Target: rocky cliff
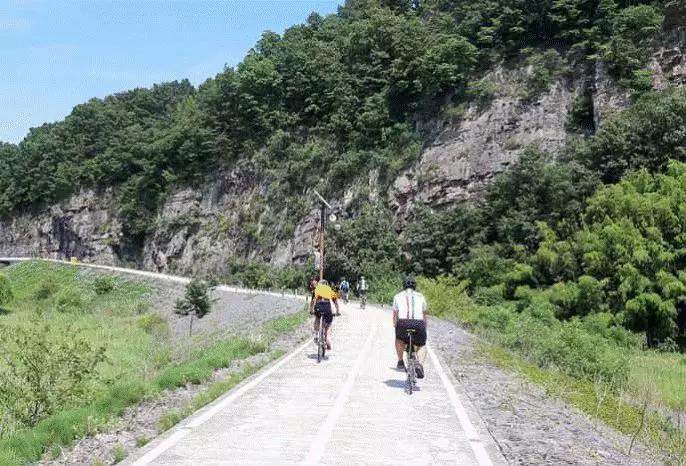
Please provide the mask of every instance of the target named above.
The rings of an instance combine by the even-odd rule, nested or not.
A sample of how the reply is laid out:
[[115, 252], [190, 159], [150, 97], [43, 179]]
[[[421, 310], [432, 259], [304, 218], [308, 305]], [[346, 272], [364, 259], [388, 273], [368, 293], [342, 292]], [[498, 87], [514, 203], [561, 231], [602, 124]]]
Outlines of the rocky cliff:
[[[229, 258], [259, 259], [281, 265], [305, 260], [313, 251], [318, 214], [315, 205], [299, 219], [286, 219], [263, 202], [270, 185], [248, 162], [227, 172], [215, 174], [200, 188], [179, 188], [168, 196], [156, 218], [150, 218], [152, 232], [137, 251], [128, 250], [118, 218], [117, 193], [111, 189], [101, 192], [85, 191], [38, 213], [25, 213], [0, 222], [0, 255], [23, 255], [77, 258], [107, 264], [118, 264], [133, 260], [146, 269], [182, 273], [223, 272]], [[415, 163], [400, 174], [386, 193], [380, 192], [375, 173], [345, 190], [341, 198], [332, 201], [342, 213], [354, 210], [353, 200], [362, 195], [373, 201], [382, 197], [396, 214], [398, 229], [402, 227], [414, 207], [421, 204], [440, 209], [478, 198], [493, 177], [516, 161], [525, 148], [532, 146], [552, 152], [561, 147], [570, 136], [568, 120], [575, 101], [583, 92], [590, 92], [594, 125], [599, 125], [613, 113], [627, 106], [630, 101], [628, 93], [610, 79], [600, 64], [591, 78], [573, 79], [563, 73], [555, 78], [547, 88], [533, 95], [522, 95], [521, 84], [532, 71], [524, 67], [513, 71], [501, 67], [484, 76], [495, 90], [487, 103], [473, 103], [444, 121]], [[654, 88], [686, 83], [686, 38], [683, 30], [674, 30], [655, 50], [650, 63]]]

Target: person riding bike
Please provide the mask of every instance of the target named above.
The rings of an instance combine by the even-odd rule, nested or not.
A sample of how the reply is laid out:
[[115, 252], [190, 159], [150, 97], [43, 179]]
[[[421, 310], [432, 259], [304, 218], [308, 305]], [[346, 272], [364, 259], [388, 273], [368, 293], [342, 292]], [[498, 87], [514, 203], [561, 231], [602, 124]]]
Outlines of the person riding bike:
[[315, 316], [313, 331], [315, 336], [318, 335], [319, 327], [323, 320], [325, 328], [326, 349], [331, 350], [331, 345], [329, 337], [329, 331], [333, 320], [332, 301], [339, 315], [339, 308], [335, 291], [331, 288], [326, 280], [320, 280], [313, 293], [313, 298], [310, 305], [310, 313]]
[[[417, 349], [425, 345], [427, 336], [426, 330], [427, 316], [427, 304], [423, 295], [416, 291], [416, 281], [411, 277], [406, 277], [403, 283], [403, 290], [394, 296], [392, 307], [393, 313], [393, 322], [395, 329], [395, 347], [398, 359], [397, 367], [400, 371], [405, 369], [405, 365], [403, 360], [403, 356], [409, 342], [408, 330], [414, 330], [413, 345]], [[417, 361], [416, 370], [417, 378], [424, 378], [424, 371], [422, 365]]]
[[361, 276], [359, 282], [358, 280], [356, 290], [358, 295], [361, 299], [365, 299], [368, 289], [368, 285], [364, 276]]
[[342, 278], [340, 284], [340, 289], [343, 300], [347, 303], [349, 299], [350, 285], [346, 278]]

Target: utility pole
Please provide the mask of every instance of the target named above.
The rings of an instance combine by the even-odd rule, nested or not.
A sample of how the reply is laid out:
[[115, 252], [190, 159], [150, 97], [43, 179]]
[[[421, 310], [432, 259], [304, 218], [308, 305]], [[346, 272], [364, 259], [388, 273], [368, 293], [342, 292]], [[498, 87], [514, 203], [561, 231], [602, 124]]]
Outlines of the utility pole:
[[[320, 258], [319, 262], [320, 270], [319, 278], [321, 281], [324, 277], [324, 265], [325, 261], [324, 254], [324, 232], [326, 224], [326, 209], [332, 209], [331, 205], [315, 190], [313, 190], [315, 194], [318, 198], [320, 202], [320, 206], [319, 249]], [[333, 220], [335, 222], [335, 216]]]

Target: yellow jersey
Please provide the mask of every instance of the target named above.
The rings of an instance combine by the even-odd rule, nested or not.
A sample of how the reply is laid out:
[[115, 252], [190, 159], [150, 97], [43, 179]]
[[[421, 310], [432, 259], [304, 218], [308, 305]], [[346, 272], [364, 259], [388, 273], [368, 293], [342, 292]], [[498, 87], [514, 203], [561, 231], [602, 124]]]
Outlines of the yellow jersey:
[[317, 285], [314, 291], [315, 300], [321, 299], [332, 300], [337, 300], [337, 294], [330, 286], [326, 285]]

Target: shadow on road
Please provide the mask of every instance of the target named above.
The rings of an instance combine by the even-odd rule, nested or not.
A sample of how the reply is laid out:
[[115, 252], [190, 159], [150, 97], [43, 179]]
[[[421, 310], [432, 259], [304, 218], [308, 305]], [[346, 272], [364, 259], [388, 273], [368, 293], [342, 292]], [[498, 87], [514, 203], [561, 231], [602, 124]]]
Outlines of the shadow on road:
[[[317, 358], [317, 353], [307, 354], [307, 358], [310, 359], [316, 360]], [[330, 356], [326, 355], [324, 356], [324, 360], [328, 360]]]
[[[392, 388], [406, 389], [406, 380], [389, 379], [383, 382], [383, 383], [388, 386]], [[420, 388], [421, 387], [415, 387], [414, 390], [419, 392]]]

